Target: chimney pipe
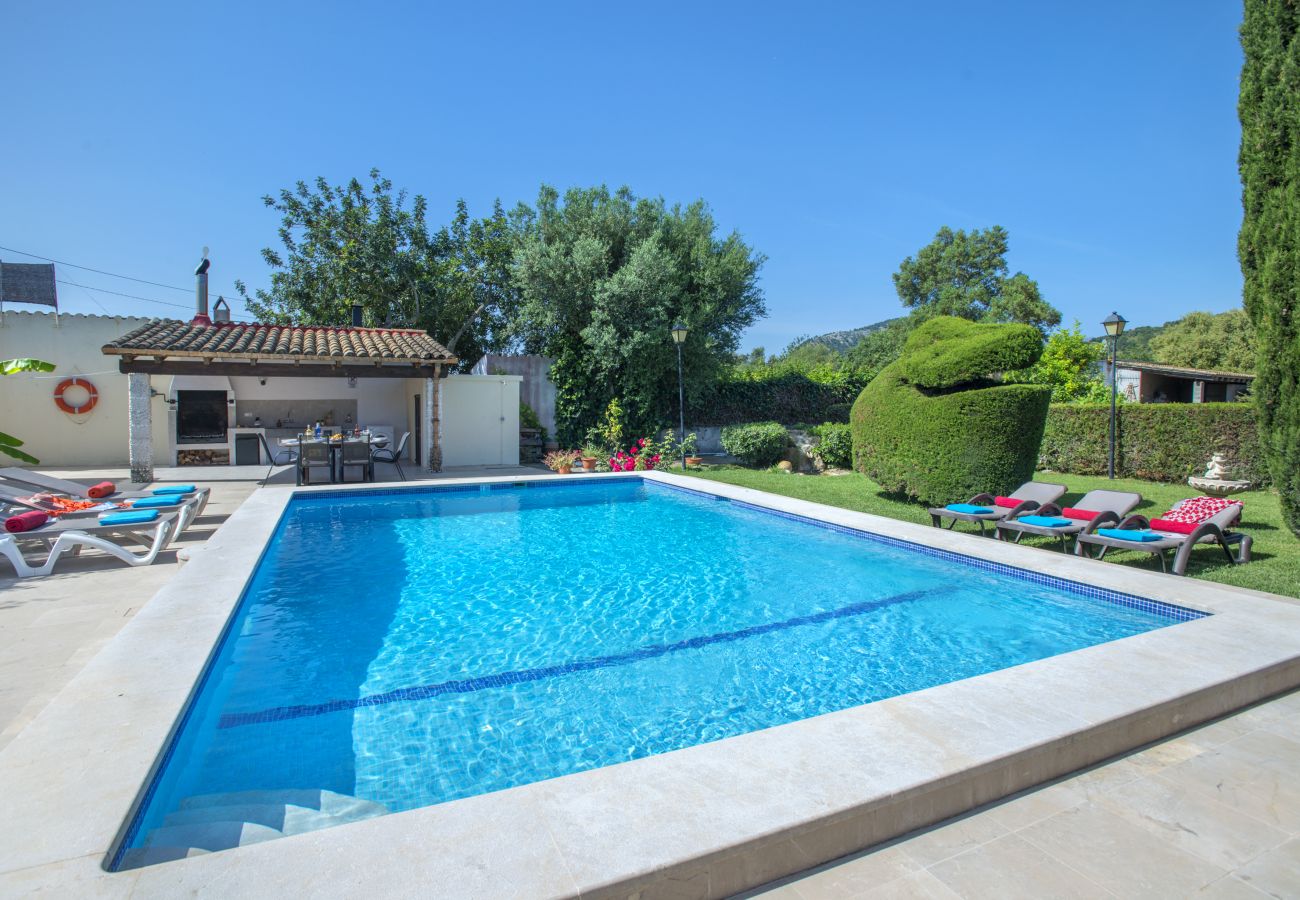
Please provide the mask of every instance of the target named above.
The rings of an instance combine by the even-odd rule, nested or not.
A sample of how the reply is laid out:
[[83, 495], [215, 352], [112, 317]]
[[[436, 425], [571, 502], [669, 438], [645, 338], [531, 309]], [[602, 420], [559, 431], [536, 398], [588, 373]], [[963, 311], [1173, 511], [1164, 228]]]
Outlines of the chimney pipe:
[[211, 321], [208, 315], [208, 272], [210, 265], [210, 261], [207, 257], [209, 249], [206, 245], [203, 249], [203, 258], [195, 271], [196, 279], [196, 313], [190, 324], [195, 325], [210, 325]]
[[362, 306], [357, 303], [353, 303], [351, 307], [351, 321], [352, 327], [358, 328], [363, 327], [362, 322]]

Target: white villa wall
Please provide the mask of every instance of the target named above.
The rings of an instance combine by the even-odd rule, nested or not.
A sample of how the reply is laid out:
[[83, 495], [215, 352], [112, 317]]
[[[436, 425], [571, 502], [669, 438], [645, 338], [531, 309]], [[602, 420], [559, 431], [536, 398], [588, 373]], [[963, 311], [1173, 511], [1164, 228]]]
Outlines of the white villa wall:
[[[54, 373], [26, 373], [0, 378], [0, 430], [24, 439], [25, 449], [47, 466], [125, 466], [129, 456], [127, 376], [117, 371], [118, 359], [102, 355], [102, 346], [151, 320], [147, 318], [43, 313], [6, 310], [0, 316], [0, 359], [31, 356], [56, 364]], [[355, 399], [359, 421], [365, 425], [391, 425], [398, 440], [404, 431], [415, 431], [413, 396], [424, 391], [424, 378], [358, 378], [354, 387], [344, 378], [266, 377], [266, 385], [256, 376], [151, 376], [154, 457], [158, 466], [174, 462], [175, 415], [166, 404], [176, 389], [232, 390], [237, 401], [284, 401], [287, 416], [294, 402]], [[441, 380], [444, 466], [518, 464], [519, 390], [521, 377], [456, 375]], [[89, 377], [100, 397], [93, 411], [76, 417], [64, 413], [54, 404], [53, 391], [60, 380], [75, 374]], [[413, 440], [408, 446], [408, 459], [419, 458]], [[272, 428], [275, 422], [264, 419], [263, 427]], [[232, 420], [231, 427], [248, 424]]]
[[[81, 315], [5, 310], [0, 316], [0, 358], [33, 357], [56, 364], [55, 373], [27, 373], [0, 377], [0, 430], [24, 439], [25, 449], [47, 466], [126, 465], [128, 458], [127, 376], [117, 372], [117, 360], [103, 355], [101, 346], [150, 321], [143, 317]], [[99, 399], [92, 412], [76, 416], [65, 413], [56, 406], [52, 395], [59, 381], [73, 375], [86, 375], [96, 387]], [[168, 436], [156, 427], [153, 435], [155, 457], [162, 460], [167, 451]], [[154, 422], [167, 422], [165, 397], [155, 396], [153, 403]], [[170, 379], [152, 378], [156, 390]], [[14, 464], [3, 456], [4, 464]]]

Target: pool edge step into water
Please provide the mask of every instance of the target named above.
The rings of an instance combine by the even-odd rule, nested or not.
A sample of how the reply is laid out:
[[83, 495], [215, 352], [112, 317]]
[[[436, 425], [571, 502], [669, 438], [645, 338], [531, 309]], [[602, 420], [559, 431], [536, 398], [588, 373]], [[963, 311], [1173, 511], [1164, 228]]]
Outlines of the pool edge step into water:
[[326, 790], [267, 790], [198, 795], [181, 800], [179, 809], [166, 817], [162, 825], [149, 831], [143, 838], [142, 846], [125, 852], [120, 868], [127, 869], [236, 847], [348, 823], [386, 814], [390, 811], [382, 804]]

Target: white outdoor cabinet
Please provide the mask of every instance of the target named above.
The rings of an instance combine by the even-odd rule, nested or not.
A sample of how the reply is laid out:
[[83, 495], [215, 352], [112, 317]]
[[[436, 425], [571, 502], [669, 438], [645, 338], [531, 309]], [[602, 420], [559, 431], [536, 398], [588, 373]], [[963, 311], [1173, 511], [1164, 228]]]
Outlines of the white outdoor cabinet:
[[452, 375], [442, 380], [440, 406], [443, 467], [497, 465], [514, 466], [519, 465], [519, 402], [521, 377], [510, 375]]

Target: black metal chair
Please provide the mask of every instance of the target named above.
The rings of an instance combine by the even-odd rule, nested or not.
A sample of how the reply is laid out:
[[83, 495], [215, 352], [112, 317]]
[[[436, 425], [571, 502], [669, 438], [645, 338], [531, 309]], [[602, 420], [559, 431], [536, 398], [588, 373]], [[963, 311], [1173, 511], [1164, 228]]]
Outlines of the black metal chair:
[[372, 470], [371, 476], [373, 480], [373, 462], [384, 462], [394, 464], [402, 480], [406, 480], [400, 461], [405, 451], [410, 435], [409, 431], [404, 433], [395, 448], [376, 449], [371, 452]]
[[346, 469], [350, 466], [360, 466], [363, 471], [363, 480], [373, 481], [373, 469], [372, 452], [369, 438], [362, 440], [349, 440], [345, 438], [341, 450], [341, 456], [339, 468], [339, 480], [346, 483]]
[[264, 453], [269, 461], [269, 466], [265, 481], [269, 479], [275, 466], [293, 464], [299, 459], [299, 450], [292, 448], [281, 448], [277, 450], [272, 448], [263, 432], [259, 432], [258, 436]]
[[310, 484], [310, 468], [324, 468], [328, 470], [330, 483], [336, 482], [333, 461], [333, 451], [328, 444], [321, 442], [304, 442], [300, 437], [298, 456], [298, 484]]

